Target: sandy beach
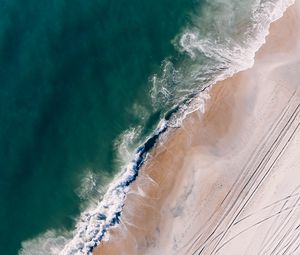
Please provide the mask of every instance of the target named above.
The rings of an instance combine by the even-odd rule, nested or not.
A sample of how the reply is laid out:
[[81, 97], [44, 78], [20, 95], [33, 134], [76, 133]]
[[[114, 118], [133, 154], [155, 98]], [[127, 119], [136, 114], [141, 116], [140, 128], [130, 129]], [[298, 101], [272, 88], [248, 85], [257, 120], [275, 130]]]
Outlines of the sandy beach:
[[204, 114], [199, 111], [190, 114], [184, 121], [182, 127], [172, 130], [167, 136], [162, 138], [141, 170], [137, 179], [130, 187], [123, 210], [120, 224], [110, 229], [108, 240], [104, 240], [94, 251], [94, 255], [176, 255], [209, 254], [233, 255], [246, 254], [300, 254], [300, 90], [300, 1], [296, 0], [296, 3], [285, 12], [284, 16], [271, 25], [270, 33], [265, 43], [256, 55], [255, 62], [253, 67], [215, 85], [211, 90]]

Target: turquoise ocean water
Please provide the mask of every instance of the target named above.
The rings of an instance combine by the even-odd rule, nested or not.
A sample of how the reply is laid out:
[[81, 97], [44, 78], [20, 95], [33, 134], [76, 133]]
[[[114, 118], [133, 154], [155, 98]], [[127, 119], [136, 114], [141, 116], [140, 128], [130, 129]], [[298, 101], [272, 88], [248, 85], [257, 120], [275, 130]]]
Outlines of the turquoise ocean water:
[[[106, 185], [132, 158], [135, 150], [155, 129], [160, 119], [173, 113], [174, 118], [170, 125], [178, 125], [178, 118], [190, 104], [190, 99], [204, 87], [252, 64], [254, 52], [261, 43], [261, 38], [275, 11], [279, 1], [265, 1], [243, 0], [211, 0], [162, 0], [158, 1], [132, 0], [64, 0], [40, 1], [2, 0], [0, 4], [0, 220], [0, 249], [7, 255], [18, 254], [23, 245], [22, 254], [60, 254], [50, 245], [39, 252], [35, 245], [44, 238], [53, 239], [57, 247], [67, 239], [72, 239], [72, 231], [81, 212], [86, 210], [87, 205], [101, 201]], [[200, 105], [194, 105], [195, 110]]]
[[174, 54], [174, 48], [170, 42], [188, 18], [188, 14], [195, 2], [180, 0], [171, 1], [117, 0], [71, 0], [38, 1], [4, 0], [0, 4], [0, 216], [1, 220], [0, 235], [0, 250], [5, 251], [7, 255], [17, 254], [23, 240], [29, 239], [51, 228], [64, 228], [71, 229], [74, 225], [74, 220], [79, 214], [82, 201], [77, 191], [88, 169], [96, 174], [100, 183], [111, 178], [118, 169], [115, 142], [123, 131], [132, 126], [143, 125], [147, 134], [161, 115], [160, 110], [151, 108], [149, 75], [158, 69], [163, 58]]

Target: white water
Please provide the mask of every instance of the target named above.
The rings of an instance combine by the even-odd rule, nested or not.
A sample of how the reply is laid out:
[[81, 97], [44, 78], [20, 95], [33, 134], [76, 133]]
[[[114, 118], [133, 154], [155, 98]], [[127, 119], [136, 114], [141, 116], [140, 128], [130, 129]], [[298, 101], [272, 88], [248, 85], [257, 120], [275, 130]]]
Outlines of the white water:
[[[185, 56], [181, 63], [175, 65], [168, 59], [163, 62], [161, 73], [152, 77], [153, 84], [152, 91], [153, 105], [159, 105], [164, 104], [170, 108], [185, 100], [189, 94], [198, 94], [194, 100], [190, 100], [183, 104], [171, 120], [170, 125], [175, 126], [180, 125], [182, 119], [189, 113], [199, 109], [204, 110], [207, 94], [199, 94], [203, 87], [209, 86], [253, 65], [255, 53], [265, 41], [265, 37], [268, 33], [270, 23], [281, 17], [286, 8], [294, 2], [293, 0], [263, 1], [221, 0], [214, 0], [209, 2], [199, 15], [195, 16], [193, 22], [194, 26], [190, 25], [179, 35], [175, 43], [178, 48]], [[138, 156], [131, 147], [132, 141], [139, 130], [132, 129], [124, 134], [124, 139], [119, 140], [116, 144], [120, 149], [121, 161], [128, 163], [109, 186], [103, 198], [92, 202], [82, 213], [77, 221], [76, 228], [72, 233], [64, 232], [49, 231], [34, 239], [23, 242], [20, 255], [74, 255], [90, 254], [90, 248], [98, 244], [103, 232], [114, 219], [116, 214], [122, 211], [128, 188], [125, 183], [135, 175], [134, 162]], [[86, 185], [94, 185], [94, 179], [89, 177], [84, 180], [83, 188], [90, 192]], [[161, 123], [156, 132], [159, 132], [166, 123]], [[109, 235], [107, 234], [102, 238], [109, 239]]]
[[[206, 87], [209, 87], [219, 81], [227, 78], [240, 71], [250, 68], [254, 63], [254, 58], [257, 51], [265, 42], [265, 38], [269, 31], [269, 24], [281, 17], [286, 8], [292, 4], [295, 0], [254, 0], [250, 1], [242, 0], [213, 0], [208, 2], [199, 14], [193, 16], [192, 25], [188, 25], [177, 37], [174, 41], [174, 46], [184, 55], [180, 63], [173, 63], [170, 59], [166, 59], [162, 64], [161, 73], [157, 74], [152, 77], [152, 87], [151, 94], [154, 105], [159, 108], [166, 104], [170, 108], [174, 108], [181, 102], [181, 108], [174, 118], [178, 120], [191, 105], [197, 103], [188, 99], [186, 104], [182, 104], [191, 94], [194, 97]], [[192, 108], [197, 109], [197, 106], [193, 105]]]

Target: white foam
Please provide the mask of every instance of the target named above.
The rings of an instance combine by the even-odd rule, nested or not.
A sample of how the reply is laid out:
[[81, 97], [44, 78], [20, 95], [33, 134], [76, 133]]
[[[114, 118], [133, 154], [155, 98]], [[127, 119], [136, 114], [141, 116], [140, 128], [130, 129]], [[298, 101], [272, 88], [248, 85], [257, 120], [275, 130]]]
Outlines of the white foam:
[[209, 90], [209, 86], [208, 88], [204, 90], [191, 100], [189, 104], [183, 104], [181, 108], [173, 115], [168, 124], [168, 126], [173, 127], [179, 127], [181, 126], [184, 119], [190, 114], [196, 111], [201, 111], [199, 112], [204, 113], [207, 100], [210, 98]]
[[[128, 189], [127, 182], [131, 180], [136, 176], [135, 167], [135, 163], [140, 155], [136, 154], [134, 159], [123, 170], [118, 177], [116, 177], [110, 185], [102, 200], [95, 205], [94, 204], [83, 212], [77, 222], [72, 238], [65, 237], [65, 235], [70, 236], [70, 233], [68, 233], [61, 235], [52, 231], [40, 236], [33, 240], [27, 241], [22, 243], [22, 248], [19, 255], [35, 254], [44, 255], [44, 254], [57, 255], [74, 255], [91, 254], [91, 248], [95, 247], [95, 245], [99, 244], [102, 238], [108, 239], [109, 235], [103, 235], [108, 228], [113, 226], [116, 219], [116, 214], [120, 213], [122, 209]], [[163, 120], [159, 125], [156, 131], [157, 135], [165, 128], [166, 124]], [[63, 239], [65, 242], [58, 242]], [[47, 244], [46, 248], [42, 244]], [[127, 135], [130, 137], [130, 131]]]
[[84, 210], [93, 206], [97, 205], [98, 201], [102, 199], [104, 195], [108, 188], [109, 183], [111, 179], [111, 178], [106, 172], [102, 171], [94, 171], [91, 169], [86, 169], [83, 173], [80, 179], [81, 179], [81, 183], [79, 187], [75, 190], [76, 193], [81, 200], [81, 210]]
[[84, 175], [82, 179], [82, 182], [80, 187], [76, 192], [81, 199], [87, 199], [96, 188], [97, 186], [97, 179], [95, 174], [92, 170], [88, 169]]
[[142, 128], [141, 126], [137, 126], [124, 131], [116, 140], [114, 144], [114, 148], [115, 147], [117, 151], [118, 163], [119, 166], [123, 167], [125, 166], [133, 159], [136, 152], [135, 152], [137, 145], [138, 138], [141, 132]]
[[[181, 63], [175, 66], [169, 58], [162, 62], [162, 72], [153, 76], [151, 95], [154, 105], [159, 108], [165, 105], [169, 108], [174, 108], [180, 101], [183, 113], [190, 105], [191, 100], [186, 99], [191, 95], [200, 94], [204, 87], [209, 87], [219, 81], [231, 76], [240, 71], [250, 68], [254, 63], [254, 58], [257, 51], [265, 42], [265, 38], [269, 31], [270, 24], [282, 16], [287, 7], [293, 4], [294, 0], [260, 0], [252, 1], [230, 0], [215, 0], [210, 2], [203, 8], [201, 13], [193, 18], [193, 22], [194, 26], [188, 26], [174, 41], [175, 46], [185, 56]], [[196, 108], [193, 102], [192, 108]], [[186, 105], [181, 104], [186, 101]]]
[[60, 253], [60, 252], [68, 242], [67, 235], [70, 239], [70, 233], [64, 232], [66, 233], [58, 233], [53, 230], [50, 230], [45, 233], [35, 238], [36, 239], [26, 241], [22, 243], [22, 248], [19, 253], [19, 254], [24, 255], [47, 255], [45, 254], [52, 255], [56, 255]]

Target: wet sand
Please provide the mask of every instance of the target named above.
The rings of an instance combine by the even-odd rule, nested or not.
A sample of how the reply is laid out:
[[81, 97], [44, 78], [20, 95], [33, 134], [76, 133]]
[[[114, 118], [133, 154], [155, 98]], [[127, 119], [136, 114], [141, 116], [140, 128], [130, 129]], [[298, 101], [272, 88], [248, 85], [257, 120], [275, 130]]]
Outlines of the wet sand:
[[130, 188], [121, 217], [121, 223], [109, 231], [108, 239], [95, 249], [94, 255], [144, 255], [237, 254], [300, 254], [300, 113], [300, 24], [300, 1], [296, 0], [296, 4], [289, 8], [281, 19], [273, 23], [266, 44], [258, 51], [254, 67], [215, 85], [210, 92], [211, 98], [207, 101], [205, 113], [195, 112], [186, 118], [181, 128], [175, 129], [161, 140], [142, 169], [139, 176]]

